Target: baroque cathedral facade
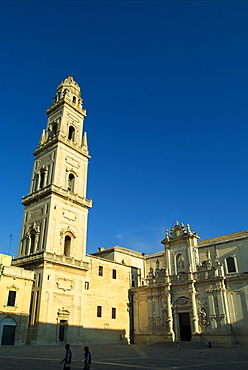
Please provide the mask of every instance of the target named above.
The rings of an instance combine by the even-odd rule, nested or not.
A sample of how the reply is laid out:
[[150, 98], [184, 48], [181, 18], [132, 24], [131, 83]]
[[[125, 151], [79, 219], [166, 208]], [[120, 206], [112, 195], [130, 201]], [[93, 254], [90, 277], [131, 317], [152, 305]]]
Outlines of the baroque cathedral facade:
[[107, 249], [99, 248], [98, 253], [86, 254], [87, 217], [93, 201], [87, 199], [86, 194], [89, 153], [84, 125], [86, 114], [78, 85], [71, 76], [58, 85], [51, 107], [47, 109], [48, 119], [46, 129], [42, 131], [41, 137], [34, 155], [34, 164], [29, 194], [23, 198], [24, 214], [18, 258], [11, 260], [8, 256], [0, 255], [0, 287], [1, 291], [0, 306], [0, 344], [61, 344], [68, 342], [75, 344], [87, 343], [98, 344], [102, 343], [115, 344], [126, 343], [149, 344], [158, 342], [193, 341], [229, 346], [248, 346], [248, 251], [248, 230], [201, 241], [196, 232], [191, 230], [190, 225], [175, 223], [170, 230], [166, 230], [162, 244], [164, 248], [161, 252], [149, 255], [117, 246]]

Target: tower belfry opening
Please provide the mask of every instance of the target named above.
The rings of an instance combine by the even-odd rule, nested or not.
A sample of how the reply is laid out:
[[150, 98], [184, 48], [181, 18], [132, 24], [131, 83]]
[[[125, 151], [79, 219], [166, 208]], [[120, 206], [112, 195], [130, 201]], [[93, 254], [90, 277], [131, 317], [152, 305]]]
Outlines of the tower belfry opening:
[[68, 257], [70, 257], [71, 241], [71, 237], [67, 235], [65, 236], [64, 245], [64, 255]]
[[75, 135], [75, 128], [73, 126], [69, 126], [69, 128], [68, 139], [73, 141], [74, 143]]

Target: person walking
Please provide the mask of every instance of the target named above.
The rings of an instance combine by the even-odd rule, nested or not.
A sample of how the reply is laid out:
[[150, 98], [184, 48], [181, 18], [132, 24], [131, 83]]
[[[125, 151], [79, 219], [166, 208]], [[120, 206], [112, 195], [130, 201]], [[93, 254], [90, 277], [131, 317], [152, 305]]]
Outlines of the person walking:
[[71, 370], [71, 363], [72, 357], [72, 353], [70, 349], [70, 344], [66, 344], [65, 347], [66, 351], [64, 359], [59, 363], [64, 363], [64, 365], [63, 369], [70, 370]]
[[84, 348], [84, 370], [90, 370], [91, 362], [91, 354], [89, 350], [89, 348], [90, 347], [86, 346]]

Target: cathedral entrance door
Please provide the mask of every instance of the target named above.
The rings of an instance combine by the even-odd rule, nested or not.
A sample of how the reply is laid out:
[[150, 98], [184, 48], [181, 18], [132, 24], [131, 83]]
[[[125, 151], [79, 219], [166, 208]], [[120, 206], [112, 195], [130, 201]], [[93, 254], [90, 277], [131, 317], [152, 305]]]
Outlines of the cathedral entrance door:
[[181, 341], [191, 341], [191, 330], [190, 319], [190, 315], [187, 311], [186, 313], [178, 313], [179, 319], [180, 337]]

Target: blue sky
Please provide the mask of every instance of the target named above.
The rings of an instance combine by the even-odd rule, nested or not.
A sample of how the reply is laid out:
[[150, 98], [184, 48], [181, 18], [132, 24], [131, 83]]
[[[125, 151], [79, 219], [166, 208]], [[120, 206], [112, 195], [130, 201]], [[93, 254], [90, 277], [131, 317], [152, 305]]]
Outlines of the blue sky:
[[[58, 84], [70, 74], [80, 84], [88, 117], [85, 122], [91, 158], [89, 166], [88, 198], [93, 199], [93, 207], [89, 212], [87, 253], [95, 252], [99, 246], [109, 247], [119, 245], [147, 253], [154, 253], [162, 249], [160, 242], [164, 236], [164, 231], [177, 221], [189, 224], [203, 239], [248, 229], [247, 169], [248, 27], [248, 1], [94, 1], [0, 1], [1, 19], [0, 25], [1, 39], [1, 114], [2, 140], [0, 149], [2, 161], [0, 240], [0, 253], [17, 255], [23, 212], [21, 197], [28, 194], [33, 163], [33, 153], [37, 146], [42, 129], [46, 127], [46, 109], [50, 106]], [[13, 239], [10, 245], [10, 233]]]

